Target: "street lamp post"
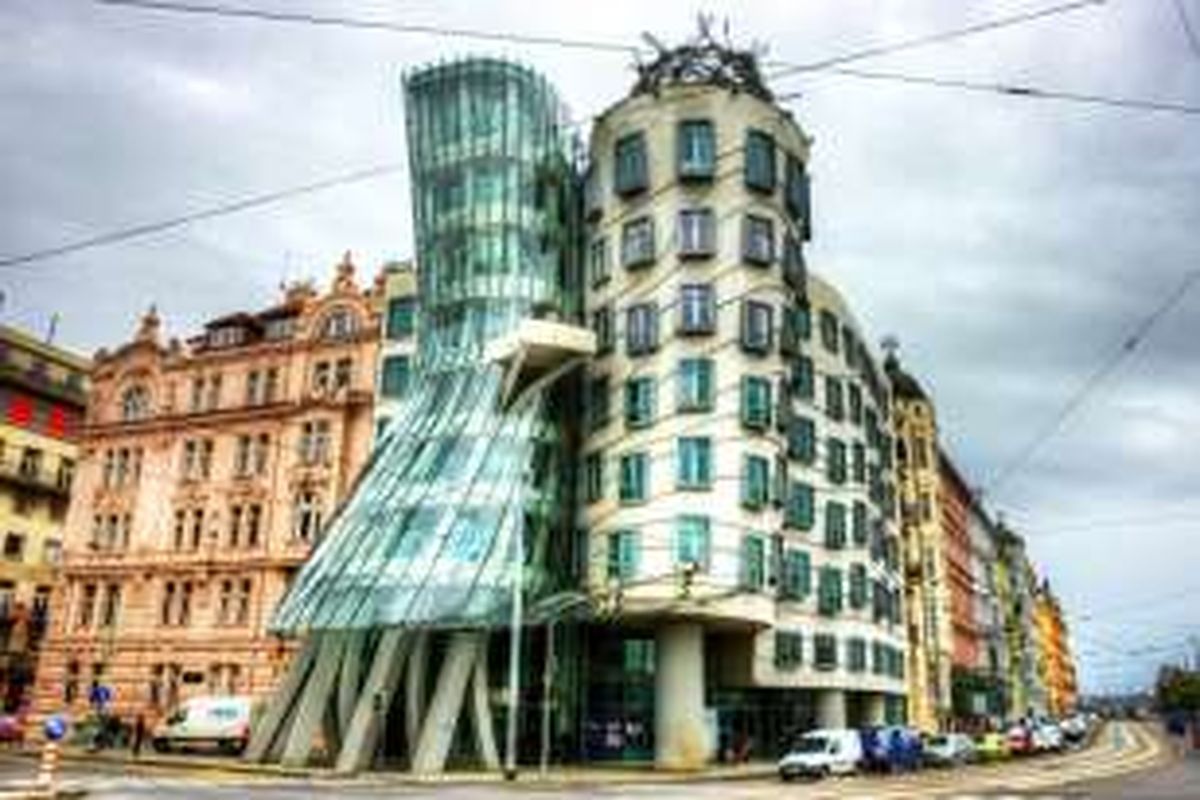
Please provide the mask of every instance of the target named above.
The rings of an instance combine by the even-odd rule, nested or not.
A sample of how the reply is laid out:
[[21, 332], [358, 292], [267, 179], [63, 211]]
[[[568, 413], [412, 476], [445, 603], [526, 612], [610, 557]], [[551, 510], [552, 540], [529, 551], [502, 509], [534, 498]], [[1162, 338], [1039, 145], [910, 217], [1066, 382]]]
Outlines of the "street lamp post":
[[524, 553], [524, 530], [518, 526], [516, 533], [516, 573], [514, 577], [510, 626], [509, 680], [508, 693], [509, 707], [506, 722], [506, 746], [504, 772], [506, 780], [513, 781], [517, 776], [517, 760], [516, 756], [518, 715], [519, 709], [521, 629], [523, 623]]

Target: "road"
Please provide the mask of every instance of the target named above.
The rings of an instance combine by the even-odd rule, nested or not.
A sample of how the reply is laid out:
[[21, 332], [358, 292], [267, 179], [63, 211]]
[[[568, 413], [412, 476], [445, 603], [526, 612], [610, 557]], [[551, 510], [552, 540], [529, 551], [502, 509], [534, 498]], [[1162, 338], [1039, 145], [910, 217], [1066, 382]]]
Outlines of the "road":
[[[956, 770], [930, 770], [894, 778], [858, 777], [832, 780], [817, 784], [782, 784], [769, 779], [693, 782], [612, 782], [608, 780], [559, 782], [523, 781], [515, 786], [493, 782], [413, 784], [389, 776], [373, 775], [354, 780], [326, 779], [288, 779], [199, 768], [151, 768], [108, 762], [66, 762], [62, 777], [64, 784], [86, 789], [89, 797], [105, 800], [127, 800], [153, 798], [299, 800], [324, 795], [341, 798], [431, 797], [447, 800], [485, 800], [534, 794], [540, 798], [652, 798], [659, 800], [755, 800], [788, 796], [800, 798], [835, 798], [988, 797], [1200, 798], [1200, 756], [1180, 761], [1171, 759], [1166, 745], [1146, 726], [1118, 723], [1087, 751]], [[31, 778], [36, 765], [28, 758], [0, 755], [0, 785]]]

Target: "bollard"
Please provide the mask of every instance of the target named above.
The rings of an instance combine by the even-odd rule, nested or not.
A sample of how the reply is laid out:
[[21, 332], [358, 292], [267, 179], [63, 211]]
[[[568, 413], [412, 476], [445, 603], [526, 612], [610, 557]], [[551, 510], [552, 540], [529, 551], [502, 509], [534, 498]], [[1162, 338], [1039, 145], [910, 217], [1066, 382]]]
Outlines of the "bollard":
[[44, 743], [37, 780], [37, 785], [41, 788], [53, 792], [58, 763], [59, 749], [58, 741], [48, 740]]

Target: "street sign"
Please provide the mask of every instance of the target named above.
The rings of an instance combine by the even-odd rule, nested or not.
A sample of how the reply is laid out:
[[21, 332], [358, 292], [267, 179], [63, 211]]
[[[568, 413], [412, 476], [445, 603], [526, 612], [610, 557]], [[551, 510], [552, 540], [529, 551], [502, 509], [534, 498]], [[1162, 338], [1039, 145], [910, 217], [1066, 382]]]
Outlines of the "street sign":
[[103, 707], [109, 704], [112, 698], [112, 689], [104, 685], [97, 685], [91, 690], [90, 700], [91, 704], [99, 707]]
[[61, 740], [65, 736], [67, 725], [65, 720], [60, 716], [55, 715], [48, 718], [44, 724], [44, 733], [47, 740], [56, 742]]

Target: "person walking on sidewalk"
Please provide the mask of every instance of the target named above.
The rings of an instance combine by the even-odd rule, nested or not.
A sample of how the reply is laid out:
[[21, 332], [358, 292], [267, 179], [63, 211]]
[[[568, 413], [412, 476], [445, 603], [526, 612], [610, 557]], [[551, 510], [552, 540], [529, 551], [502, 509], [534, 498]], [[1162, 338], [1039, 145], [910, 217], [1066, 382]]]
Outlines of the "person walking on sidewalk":
[[139, 757], [144, 741], [146, 733], [146, 721], [143, 713], [139, 711], [136, 717], [133, 728], [132, 749], [132, 754], [135, 759]]

